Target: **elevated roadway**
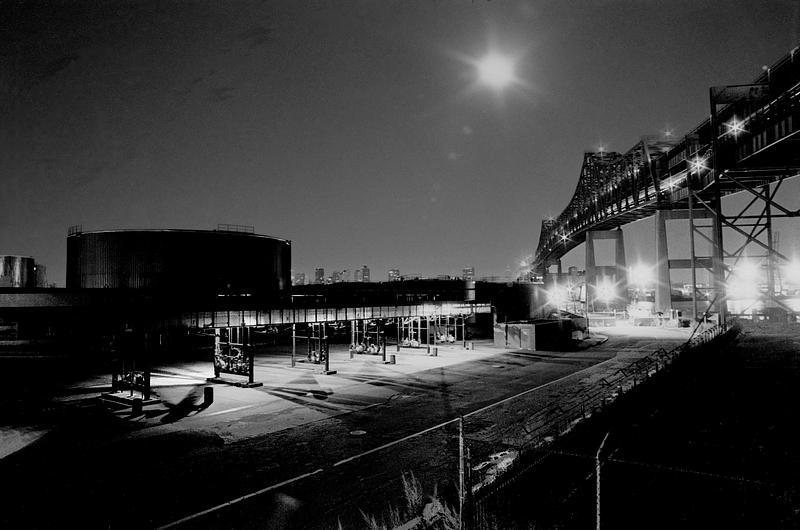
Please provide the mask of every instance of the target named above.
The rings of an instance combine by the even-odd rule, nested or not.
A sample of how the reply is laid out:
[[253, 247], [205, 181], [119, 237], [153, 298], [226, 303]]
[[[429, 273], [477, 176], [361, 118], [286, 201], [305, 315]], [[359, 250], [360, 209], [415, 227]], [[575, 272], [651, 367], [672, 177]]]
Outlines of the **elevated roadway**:
[[[797, 48], [769, 68], [751, 84], [711, 88], [709, 92], [713, 115], [681, 138], [645, 136], [625, 153], [609, 152], [588, 152], [584, 155], [575, 192], [567, 207], [556, 218], [543, 219], [533, 266], [533, 270], [543, 270], [559, 261], [566, 253], [585, 241], [587, 232], [615, 229], [637, 220], [652, 216], [657, 210], [686, 208], [691, 192], [696, 200], [696, 208], [714, 211], [719, 198], [734, 193], [749, 192], [770, 204], [774, 214], [795, 217], [799, 210], [784, 208], [775, 202], [775, 193], [763, 192], [761, 186], [775, 184], [776, 191], [782, 181], [798, 175], [800, 163], [800, 53]], [[734, 227], [736, 221], [722, 220], [729, 227]]]

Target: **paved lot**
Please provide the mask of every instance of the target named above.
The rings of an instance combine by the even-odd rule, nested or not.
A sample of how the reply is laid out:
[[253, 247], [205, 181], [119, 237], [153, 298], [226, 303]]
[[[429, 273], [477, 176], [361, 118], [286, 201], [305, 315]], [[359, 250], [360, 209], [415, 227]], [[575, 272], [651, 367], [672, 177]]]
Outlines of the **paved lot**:
[[[688, 337], [688, 329], [605, 328], [608, 342], [575, 352], [513, 352], [479, 342], [474, 351], [455, 346], [440, 347], [438, 357], [429, 357], [424, 350], [403, 350], [394, 366], [382, 364], [380, 356], [357, 356], [352, 361], [344, 348], [332, 352], [333, 375], [322, 375], [307, 367], [290, 368], [286, 355], [264, 353], [256, 359], [256, 379], [265, 386], [249, 389], [216, 384], [213, 405], [202, 407], [202, 390], [211, 371], [210, 363], [180, 363], [154, 368], [153, 386], [163, 403], [145, 408], [144, 414], [133, 418], [127, 410], [110, 410], [94, 406], [93, 393], [109, 383], [105, 377], [86, 378], [61, 398], [76, 405], [50, 425], [7, 427], [3, 440], [16, 439], [17, 450], [0, 460], [4, 483], [15, 485], [4, 497], [14, 509], [2, 513], [8, 523], [44, 526], [76, 521], [85, 527], [159, 526], [265, 489], [263, 493], [187, 521], [183, 526], [211, 527], [320, 527], [359, 520], [358, 509], [373, 510], [386, 505], [392, 496], [377, 492], [379, 486], [396, 482], [404, 471], [419, 470], [422, 480], [437, 482], [450, 473], [453, 431], [445, 427], [416, 438], [412, 435], [538, 386], [543, 389], [526, 395], [526, 399], [557, 399], [561, 390], [589, 381], [662, 347], [674, 346]], [[493, 422], [494, 409], [489, 409], [471, 424], [477, 431]], [[310, 472], [311, 476], [274, 489], [267, 489]]]

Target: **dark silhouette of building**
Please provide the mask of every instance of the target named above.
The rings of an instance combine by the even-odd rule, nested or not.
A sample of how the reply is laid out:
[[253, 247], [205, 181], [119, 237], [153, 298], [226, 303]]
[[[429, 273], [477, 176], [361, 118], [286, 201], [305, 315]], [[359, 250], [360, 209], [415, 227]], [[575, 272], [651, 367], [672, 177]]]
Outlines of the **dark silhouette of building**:
[[92, 288], [143, 289], [160, 292], [184, 292], [198, 294], [260, 294], [276, 293], [290, 288], [291, 246], [290, 241], [248, 232], [220, 230], [209, 231], [195, 230], [121, 230], [84, 232], [76, 230], [69, 234], [67, 240], [67, 288]]
[[39, 287], [45, 286], [46, 278], [44, 275], [46, 268], [36, 263], [33, 257], [0, 255], [0, 287], [22, 288]]

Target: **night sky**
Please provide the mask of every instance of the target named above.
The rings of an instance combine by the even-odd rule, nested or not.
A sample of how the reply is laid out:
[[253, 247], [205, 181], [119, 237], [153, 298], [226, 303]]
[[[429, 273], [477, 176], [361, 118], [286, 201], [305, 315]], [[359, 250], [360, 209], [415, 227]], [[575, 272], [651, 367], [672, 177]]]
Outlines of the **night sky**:
[[[0, 254], [30, 255], [48, 267], [48, 280], [64, 286], [67, 227], [80, 223], [85, 230], [132, 228], [215, 229], [218, 223], [253, 225], [256, 232], [293, 240], [293, 268], [312, 276], [315, 266], [331, 270], [370, 266], [373, 280], [385, 280], [387, 268], [423, 275], [460, 274], [463, 266], [475, 266], [477, 276], [502, 275], [535, 250], [542, 216], [559, 214], [574, 192], [584, 150], [626, 151], [643, 135], [670, 130], [681, 136], [708, 116], [708, 86], [749, 82], [798, 43], [798, 1], [611, 0], [595, 1], [263, 1], [126, 1], [0, 2]], [[501, 92], [478, 83], [474, 62], [490, 50], [516, 58], [516, 83]]]

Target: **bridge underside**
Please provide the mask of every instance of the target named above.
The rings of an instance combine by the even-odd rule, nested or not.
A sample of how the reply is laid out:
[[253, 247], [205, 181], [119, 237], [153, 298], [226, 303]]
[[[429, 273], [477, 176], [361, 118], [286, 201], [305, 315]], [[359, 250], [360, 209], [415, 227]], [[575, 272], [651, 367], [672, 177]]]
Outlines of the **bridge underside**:
[[[713, 217], [713, 234], [705, 236], [714, 246], [713, 266], [718, 309], [724, 312], [724, 283], [732, 268], [724, 260], [740, 260], [745, 245], [752, 244], [764, 251], [769, 270], [774, 269], [775, 260], [788, 260], [775, 248], [772, 227], [773, 219], [800, 217], [800, 207], [782, 205], [777, 199], [784, 182], [800, 174], [800, 54], [796, 48], [751, 84], [711, 88], [710, 94], [711, 117], [680, 139], [645, 137], [626, 153], [585, 152], [576, 190], [567, 208], [556, 218], [543, 220], [533, 268], [541, 273], [587, 239], [587, 232], [611, 230], [667, 210], [694, 210]], [[749, 201], [744, 208], [733, 214], [723, 212], [722, 197], [743, 193]], [[731, 250], [723, 246], [723, 231], [745, 240], [744, 246]], [[692, 239], [692, 271], [695, 267], [694, 237], [698, 231], [690, 219]], [[769, 271], [768, 285], [774, 284]]]

